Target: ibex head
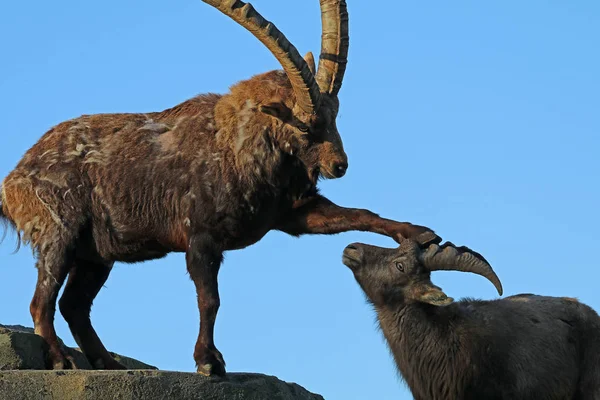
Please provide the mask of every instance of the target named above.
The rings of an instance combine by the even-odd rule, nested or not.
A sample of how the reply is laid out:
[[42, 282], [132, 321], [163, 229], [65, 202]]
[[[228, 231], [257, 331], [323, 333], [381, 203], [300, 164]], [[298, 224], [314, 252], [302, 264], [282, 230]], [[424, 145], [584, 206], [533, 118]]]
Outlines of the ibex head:
[[432, 271], [450, 270], [475, 273], [484, 277], [492, 283], [500, 295], [503, 291], [501, 282], [492, 268], [481, 255], [465, 247], [456, 247], [449, 242], [441, 246], [434, 244], [423, 250], [416, 241], [405, 239], [397, 249], [390, 249], [358, 243], [351, 244], [346, 247], [343, 254], [343, 263], [351, 269], [356, 279], [371, 302], [377, 306], [398, 302], [410, 302], [414, 301], [428, 303], [434, 305], [445, 305], [451, 303], [453, 299], [445, 295], [442, 290], [431, 282], [430, 275]]
[[296, 139], [298, 157], [304, 162], [311, 173], [318, 172], [323, 178], [338, 178], [344, 175], [348, 166], [348, 161], [336, 123], [339, 106], [338, 96], [346, 66], [349, 42], [348, 33], [348, 15], [345, 0], [320, 0], [322, 19], [322, 39], [321, 54], [317, 70], [313, 56], [310, 52], [303, 58], [297, 50], [273, 24], [262, 17], [251, 5], [239, 0], [203, 0], [228, 16], [247, 29], [267, 47], [282, 65], [287, 79], [278, 79], [274, 72], [257, 76], [232, 88], [232, 93], [242, 92], [258, 104], [255, 111], [272, 120], [279, 130]]

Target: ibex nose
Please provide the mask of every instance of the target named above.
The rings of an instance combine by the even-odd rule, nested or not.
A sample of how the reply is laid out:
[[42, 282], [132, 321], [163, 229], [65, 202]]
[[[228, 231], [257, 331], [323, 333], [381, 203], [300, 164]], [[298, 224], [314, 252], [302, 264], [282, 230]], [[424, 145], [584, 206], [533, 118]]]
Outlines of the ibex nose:
[[334, 174], [336, 178], [339, 178], [345, 175], [346, 172], [348, 167], [348, 163], [346, 162], [340, 162], [334, 164], [332, 169]]

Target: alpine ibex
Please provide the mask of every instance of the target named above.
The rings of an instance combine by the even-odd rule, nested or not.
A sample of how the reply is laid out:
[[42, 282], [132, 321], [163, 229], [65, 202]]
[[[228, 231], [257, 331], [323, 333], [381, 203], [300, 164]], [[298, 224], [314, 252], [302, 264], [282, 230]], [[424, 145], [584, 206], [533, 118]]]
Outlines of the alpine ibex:
[[498, 278], [489, 265], [466, 248], [440, 247], [434, 244], [424, 251], [414, 241], [404, 240], [398, 249], [389, 249], [355, 243], [345, 248], [343, 261], [352, 271], [357, 281], [376, 310], [379, 323], [399, 370], [416, 400], [465, 400], [469, 399], [530, 400], [553, 399], [594, 400], [600, 398], [600, 318], [594, 310], [572, 298], [547, 297], [530, 294], [522, 294], [491, 301], [467, 299], [455, 302], [431, 283], [430, 276], [432, 270], [453, 270], [477, 273], [489, 279], [501, 295], [502, 287]]
[[415, 238], [423, 245], [440, 242], [440, 238], [426, 227], [384, 219], [366, 210], [339, 207], [318, 193], [316, 185], [319, 178], [339, 178], [345, 174], [348, 163], [336, 125], [338, 95], [346, 66], [348, 47], [348, 17], [345, 0], [320, 0], [323, 28], [321, 53], [318, 70], [310, 52], [304, 59], [273, 24], [263, 18], [251, 5], [238, 0], [203, 0], [246, 28], [270, 50], [284, 70], [268, 72], [235, 84], [227, 95], [204, 94], [157, 113], [85, 115], [56, 125], [35, 144], [3, 182], [1, 200], [2, 215], [34, 249], [37, 259], [38, 281], [30, 309], [36, 332], [49, 343], [49, 368], [62, 369], [72, 365], [59, 346], [53, 324], [58, 291], [69, 276], [59, 307], [81, 349], [95, 367], [109, 369], [123, 368], [108, 353], [91, 325], [89, 314], [93, 300], [106, 280], [115, 261], [136, 262], [159, 258], [170, 252], [185, 252], [188, 272], [196, 287], [201, 320], [194, 356], [199, 373], [223, 375], [225, 363], [212, 338], [219, 302], [217, 278], [223, 252], [252, 245], [274, 228], [292, 235], [331, 234], [353, 230], [370, 231], [395, 238]]

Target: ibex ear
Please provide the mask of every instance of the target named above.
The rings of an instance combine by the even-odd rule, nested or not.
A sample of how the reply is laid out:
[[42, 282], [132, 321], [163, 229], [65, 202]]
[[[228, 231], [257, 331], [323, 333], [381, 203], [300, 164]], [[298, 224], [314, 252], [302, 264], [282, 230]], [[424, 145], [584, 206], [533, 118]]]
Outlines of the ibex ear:
[[292, 120], [293, 116], [292, 112], [284, 103], [280, 102], [274, 102], [264, 105], [262, 105], [258, 108], [261, 112], [271, 116], [280, 120], [283, 122], [288, 122]]
[[412, 296], [415, 300], [437, 306], [444, 306], [451, 303], [455, 300], [449, 297], [438, 287], [430, 283], [425, 283], [416, 288], [413, 288], [412, 292]]
[[313, 53], [309, 51], [309, 53], [308, 51], [304, 57], [304, 58], [307, 63], [309, 68], [313, 75], [315, 74], [316, 70], [316, 66], [314, 57]]

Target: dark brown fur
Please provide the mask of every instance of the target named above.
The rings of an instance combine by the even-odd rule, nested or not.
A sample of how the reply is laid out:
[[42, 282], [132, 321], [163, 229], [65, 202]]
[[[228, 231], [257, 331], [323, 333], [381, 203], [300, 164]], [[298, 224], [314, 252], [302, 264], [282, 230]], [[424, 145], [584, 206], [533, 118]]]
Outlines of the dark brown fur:
[[308, 116], [295, 111], [295, 97], [286, 75], [280, 71], [273, 71], [236, 84], [227, 95], [201, 95], [164, 111], [141, 114], [114, 114], [86, 115], [60, 124], [50, 130], [28, 152], [3, 182], [1, 199], [2, 213], [32, 246], [37, 256], [38, 280], [31, 308], [35, 329], [49, 344], [49, 365], [54, 368], [69, 368], [69, 362], [59, 347], [53, 325], [54, 311], [59, 289], [69, 274], [60, 308], [76, 340], [93, 365], [100, 368], [122, 368], [107, 352], [91, 325], [89, 315], [92, 301], [106, 280], [115, 261], [135, 262], [160, 258], [171, 252], [185, 252], [189, 273], [196, 286], [201, 319], [200, 332], [194, 355], [200, 373], [224, 375], [224, 362], [213, 341], [213, 328], [219, 305], [217, 275], [224, 251], [243, 248], [260, 240], [269, 230], [276, 229], [295, 235], [310, 233], [330, 234], [352, 230], [371, 231], [396, 238], [418, 236], [422, 243], [439, 242], [439, 238], [427, 228], [383, 219], [366, 210], [341, 208], [318, 194], [316, 184], [319, 174], [330, 179], [342, 176], [348, 163], [335, 123], [338, 108], [337, 97], [323, 94], [323, 102], [317, 114]]
[[430, 272], [417, 257], [421, 251], [416, 244], [407, 240], [397, 249], [389, 249], [355, 243], [347, 247], [344, 253], [344, 263], [349, 267], [377, 313], [378, 321], [401, 374], [416, 400], [595, 400], [600, 398], [600, 317], [592, 308], [569, 297], [551, 297], [522, 294], [491, 301], [465, 299], [455, 303], [430, 281]]

